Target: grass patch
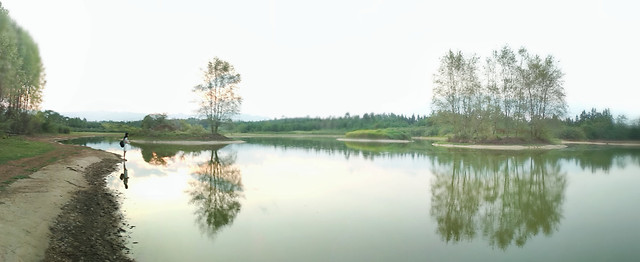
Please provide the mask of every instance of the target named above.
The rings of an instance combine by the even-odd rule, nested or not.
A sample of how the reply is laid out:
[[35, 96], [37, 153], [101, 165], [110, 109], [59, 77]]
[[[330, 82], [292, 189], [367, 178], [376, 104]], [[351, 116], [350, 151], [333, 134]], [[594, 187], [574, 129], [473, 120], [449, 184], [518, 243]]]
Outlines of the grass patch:
[[45, 142], [41, 142], [31, 141], [27, 140], [21, 137], [12, 136], [4, 139], [0, 139], [0, 164], [3, 164], [9, 161], [19, 159], [40, 155], [48, 152], [54, 150], [54, 145]]
[[357, 130], [350, 132], [345, 133], [345, 137], [349, 138], [364, 139], [380, 139], [403, 140], [411, 140], [410, 135], [405, 132], [395, 129], [378, 129], [374, 130]]

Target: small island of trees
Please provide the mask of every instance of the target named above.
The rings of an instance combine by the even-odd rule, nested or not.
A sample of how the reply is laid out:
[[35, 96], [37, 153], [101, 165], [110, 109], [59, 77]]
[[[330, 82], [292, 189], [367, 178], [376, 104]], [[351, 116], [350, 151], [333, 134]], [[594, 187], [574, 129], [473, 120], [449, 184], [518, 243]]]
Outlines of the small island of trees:
[[450, 140], [463, 142], [476, 141], [494, 141], [512, 137], [528, 140], [547, 142], [553, 137], [550, 128], [552, 121], [560, 119], [566, 112], [565, 92], [563, 86], [563, 74], [557, 65], [557, 61], [551, 56], [543, 58], [538, 55], [532, 55], [524, 47], [515, 52], [507, 46], [498, 51], [494, 51], [492, 56], [486, 59], [482, 70], [479, 69], [481, 59], [474, 55], [467, 57], [461, 51], [455, 52], [449, 51], [441, 60], [441, 64], [434, 78], [433, 99], [434, 115], [436, 122], [452, 127]]

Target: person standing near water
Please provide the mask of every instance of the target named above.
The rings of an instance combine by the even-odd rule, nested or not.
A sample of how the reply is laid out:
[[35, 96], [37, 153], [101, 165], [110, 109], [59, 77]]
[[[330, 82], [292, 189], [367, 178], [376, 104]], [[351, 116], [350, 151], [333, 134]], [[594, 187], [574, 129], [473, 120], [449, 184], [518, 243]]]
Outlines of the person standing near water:
[[128, 138], [128, 132], [126, 132], [122, 141], [121, 142], [121, 146], [122, 146], [124, 151], [123, 158], [125, 161], [126, 159], [126, 153], [130, 148], [130, 142]]

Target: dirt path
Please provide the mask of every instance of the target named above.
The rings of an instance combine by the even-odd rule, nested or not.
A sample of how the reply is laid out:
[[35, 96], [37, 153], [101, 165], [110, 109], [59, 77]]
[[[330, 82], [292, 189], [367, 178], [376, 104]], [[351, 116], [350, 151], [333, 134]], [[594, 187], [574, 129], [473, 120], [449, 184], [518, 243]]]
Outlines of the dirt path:
[[[20, 179], [12, 183], [0, 192], [0, 261], [117, 261], [129, 260], [122, 254], [125, 249], [120, 226], [121, 218], [118, 212], [119, 207], [112, 193], [108, 192], [104, 185], [104, 177], [114, 171], [120, 159], [114, 154], [76, 146], [56, 144], [56, 149], [44, 155], [10, 162], [0, 167], [1, 179], [18, 175], [29, 175], [28, 178]], [[96, 249], [95, 244], [104, 245]], [[97, 227], [91, 224], [102, 223]], [[72, 245], [78, 242], [82, 245]]]

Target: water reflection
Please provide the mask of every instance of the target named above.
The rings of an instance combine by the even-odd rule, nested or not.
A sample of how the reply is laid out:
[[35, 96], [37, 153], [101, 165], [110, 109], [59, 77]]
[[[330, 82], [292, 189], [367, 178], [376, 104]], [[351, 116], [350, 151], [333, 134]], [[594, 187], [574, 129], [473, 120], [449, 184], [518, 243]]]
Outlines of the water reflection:
[[240, 170], [234, 166], [236, 159], [236, 153], [229, 153], [223, 156], [218, 149], [211, 149], [209, 160], [200, 164], [195, 172], [196, 180], [190, 182], [190, 188], [187, 192], [190, 197], [190, 204], [196, 206], [195, 214], [197, 223], [201, 231], [212, 237], [222, 228], [231, 224], [239, 212], [241, 207], [240, 199], [243, 188]]
[[121, 173], [120, 178], [121, 182], [122, 180], [126, 190], [127, 188], [128, 190], [128, 183], [129, 179], [128, 170], [126, 166], [126, 161], [124, 158], [122, 162], [123, 168], [123, 173]]
[[347, 160], [353, 157], [362, 157], [369, 160], [373, 160], [381, 158], [385, 158], [389, 159], [409, 157], [414, 158], [425, 158], [436, 151], [447, 150], [442, 148], [432, 146], [430, 141], [426, 141], [418, 140], [411, 143], [378, 143], [346, 142], [337, 140], [335, 137], [328, 137], [324, 138], [318, 137], [285, 138], [279, 137], [254, 137], [252, 138], [242, 138], [250, 144], [256, 144], [285, 149], [302, 149], [307, 152], [313, 152], [321, 154], [336, 155], [342, 155]]
[[[609, 173], [613, 167], [624, 169], [629, 164], [640, 166], [640, 151], [636, 148], [613, 147], [605, 146], [573, 146], [566, 150], [549, 152], [552, 157], [564, 159], [568, 161], [575, 162], [581, 169], [591, 171], [591, 173], [601, 173], [599, 172]], [[630, 161], [626, 159], [630, 157]]]
[[[486, 153], [527, 154], [531, 152], [517, 152], [511, 151], [503, 152], [435, 147], [430, 144], [434, 141], [417, 140], [407, 144], [359, 143], [338, 141], [334, 138], [292, 138], [270, 137], [256, 137], [252, 138], [242, 138], [249, 143], [285, 149], [302, 149], [308, 152], [314, 152], [332, 155], [342, 155], [347, 159], [360, 156], [366, 159], [373, 160], [380, 158], [384, 159], [403, 158], [409, 157], [413, 159], [430, 159], [444, 155], [465, 153], [482, 154]], [[640, 167], [640, 150], [633, 147], [626, 148], [622, 147], [570, 145], [567, 149], [546, 151], [544, 156], [549, 159], [573, 161], [584, 170], [588, 170], [595, 174], [603, 170], [606, 174], [614, 167], [625, 168], [629, 164]]]
[[505, 249], [512, 244], [522, 247], [528, 239], [541, 233], [548, 236], [557, 231], [562, 215], [562, 206], [566, 184], [566, 174], [561, 171], [560, 164], [541, 155], [530, 155], [510, 156], [486, 153], [473, 155], [459, 154], [437, 159], [439, 163], [434, 163], [432, 172], [436, 178], [432, 181], [431, 216], [437, 220], [437, 232], [444, 241], [453, 243], [465, 240], [471, 240], [481, 235], [488, 240], [491, 246]]

